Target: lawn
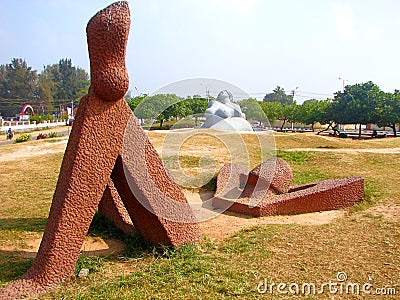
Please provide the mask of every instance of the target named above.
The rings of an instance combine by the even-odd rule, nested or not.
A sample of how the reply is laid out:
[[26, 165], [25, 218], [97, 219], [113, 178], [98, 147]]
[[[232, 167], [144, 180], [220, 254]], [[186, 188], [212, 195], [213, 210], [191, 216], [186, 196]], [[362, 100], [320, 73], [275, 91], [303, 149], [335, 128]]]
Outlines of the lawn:
[[[400, 294], [400, 191], [399, 176], [400, 154], [390, 150], [400, 148], [400, 139], [355, 140], [316, 136], [310, 133], [296, 134], [275, 134], [276, 154], [289, 162], [294, 172], [294, 185], [331, 178], [354, 176], [365, 177], [366, 196], [363, 202], [354, 207], [342, 210], [340, 216], [320, 225], [307, 225], [301, 222], [288, 222], [284, 224], [273, 224], [273, 218], [265, 218], [255, 226], [240, 226], [241, 230], [220, 237], [211, 233], [225, 230], [215, 225], [220, 223], [211, 220], [208, 226], [204, 226], [209, 232], [198, 245], [184, 245], [181, 249], [156, 248], [143, 241], [140, 236], [128, 237], [114, 229], [104, 220], [96, 216], [89, 232], [91, 236], [104, 239], [120, 239], [126, 246], [121, 252], [106, 256], [88, 256], [81, 254], [76, 271], [83, 267], [91, 270], [89, 276], [80, 278], [74, 277], [58, 287], [42, 295], [40, 299], [242, 299], [271, 298], [328, 299], [333, 297], [326, 287], [321, 295], [295, 295], [278, 293], [277, 288], [278, 283], [293, 284], [314, 283], [317, 287], [330, 281], [339, 283], [337, 276], [340, 271], [346, 273], [347, 279], [344, 283], [371, 284], [370, 292], [394, 293], [393, 287]], [[43, 233], [63, 154], [66, 137], [52, 140], [34, 141], [0, 147], [0, 288], [25, 273], [34, 259], [27, 254], [32, 246], [31, 241], [39, 239]], [[193, 176], [199, 173], [199, 161], [204, 151], [214, 157], [217, 168], [230, 161], [229, 151], [218, 141], [200, 135], [184, 143], [179, 154], [180, 166], [186, 174]], [[251, 167], [259, 160], [258, 149], [251, 135], [244, 135], [243, 139], [248, 146]], [[166, 132], [148, 132], [150, 139], [161, 154]], [[272, 293], [260, 294], [256, 287], [265, 288], [265, 281], [276, 284]], [[365, 294], [347, 295], [338, 293], [335, 297], [363, 299], [370, 296]], [[228, 216], [233, 224], [225, 223], [226, 228], [242, 222], [239, 216]], [[199, 189], [191, 189], [192, 193], [198, 193]], [[305, 214], [304, 219], [314, 217]], [[34, 151], [42, 153], [35, 156]]]

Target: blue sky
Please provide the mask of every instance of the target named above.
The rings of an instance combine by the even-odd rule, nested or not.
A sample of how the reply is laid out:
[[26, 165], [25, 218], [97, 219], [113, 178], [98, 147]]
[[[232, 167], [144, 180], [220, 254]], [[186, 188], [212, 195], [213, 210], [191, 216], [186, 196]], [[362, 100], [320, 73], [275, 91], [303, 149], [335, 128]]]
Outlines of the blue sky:
[[[194, 77], [208, 77], [229, 82], [259, 98], [279, 84], [288, 92], [299, 86], [296, 100], [300, 102], [311, 97], [325, 98], [342, 88], [342, 82], [338, 78], [347, 79], [346, 83], [353, 84], [372, 80], [387, 92], [400, 88], [400, 20], [398, 16], [400, 1], [392, 0], [283, 0], [277, 1], [255, 0], [130, 0], [132, 22], [127, 59], [132, 92], [149, 93], [171, 82]], [[39, 70], [45, 65], [58, 62], [60, 58], [70, 57], [74, 64], [89, 70], [85, 31], [87, 21], [99, 10], [113, 2], [102, 0], [72, 0], [68, 1], [50, 0], [0, 0], [0, 64], [9, 63], [12, 57], [25, 58], [32, 67]], [[212, 94], [219, 93], [211, 90]]]

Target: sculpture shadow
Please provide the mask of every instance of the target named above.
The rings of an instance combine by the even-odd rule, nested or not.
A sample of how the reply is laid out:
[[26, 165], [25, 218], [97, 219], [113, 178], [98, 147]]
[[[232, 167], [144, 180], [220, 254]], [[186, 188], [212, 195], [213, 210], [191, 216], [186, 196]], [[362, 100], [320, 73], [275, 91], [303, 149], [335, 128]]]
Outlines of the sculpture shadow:
[[19, 251], [14, 251], [0, 250], [0, 283], [10, 282], [17, 279], [28, 270], [31, 266], [33, 262], [34, 258], [25, 257], [18, 252]]

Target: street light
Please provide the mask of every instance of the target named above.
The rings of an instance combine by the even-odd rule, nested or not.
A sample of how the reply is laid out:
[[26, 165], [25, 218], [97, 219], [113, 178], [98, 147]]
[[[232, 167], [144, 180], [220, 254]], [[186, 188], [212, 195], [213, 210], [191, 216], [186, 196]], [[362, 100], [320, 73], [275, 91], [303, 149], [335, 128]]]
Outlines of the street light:
[[296, 92], [299, 88], [300, 87], [296, 87], [295, 89], [291, 91], [292, 93], [292, 98], [293, 102], [296, 100], [294, 100]]
[[345, 82], [347, 81], [348, 83], [348, 80], [344, 79], [340, 77], [337, 79], [342, 81], [343, 92], [345, 89]]
[[207, 84], [201, 84], [203, 83], [199, 84], [202, 86], [205, 86], [206, 96], [206, 97], [209, 103], [210, 99], [209, 101], [210, 95], [210, 94]]

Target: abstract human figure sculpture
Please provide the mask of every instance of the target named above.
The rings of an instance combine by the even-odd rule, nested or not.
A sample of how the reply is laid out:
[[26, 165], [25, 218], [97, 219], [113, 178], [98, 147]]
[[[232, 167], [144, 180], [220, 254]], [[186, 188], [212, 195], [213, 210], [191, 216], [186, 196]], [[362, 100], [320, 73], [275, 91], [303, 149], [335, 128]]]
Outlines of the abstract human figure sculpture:
[[364, 180], [359, 177], [354, 177], [329, 180], [292, 187], [290, 187], [292, 179], [292, 171], [289, 165], [284, 161], [276, 158], [268, 160], [249, 172], [242, 167], [234, 164], [228, 164], [222, 167], [217, 178], [217, 189], [213, 201], [213, 206], [222, 209], [233, 212], [249, 215], [256, 217], [272, 215], [288, 215], [339, 209], [340, 208], [351, 206], [361, 201], [364, 196]]
[[[96, 14], [88, 23], [87, 34], [91, 72], [91, 86], [87, 95], [81, 99], [62, 164], [45, 231], [37, 256], [31, 268], [19, 279], [0, 291], [0, 299], [13, 299], [33, 296], [61, 282], [73, 273], [81, 247], [101, 198], [109, 204], [105, 191], [108, 185], [111, 199], [114, 195], [110, 177], [133, 223], [128, 225], [126, 218], [121, 220], [129, 231], [134, 226], [150, 242], [174, 246], [179, 246], [187, 242], [196, 242], [200, 237], [199, 228], [183, 193], [178, 185], [172, 180], [163, 166], [161, 159], [143, 131], [123, 97], [127, 91], [129, 82], [125, 64], [126, 48], [130, 24], [130, 14], [127, 2], [121, 1], [113, 4]], [[104, 212], [118, 217], [119, 207], [115, 207], [114, 213], [103, 207]], [[123, 149], [133, 149], [130, 153]]]
[[206, 120], [202, 127], [203, 128], [209, 128], [219, 130], [244, 131], [252, 131], [251, 125], [245, 120], [245, 116], [242, 112], [240, 106], [232, 101], [232, 94], [225, 90], [219, 93], [216, 100], [210, 101], [207, 109], [205, 113]]

